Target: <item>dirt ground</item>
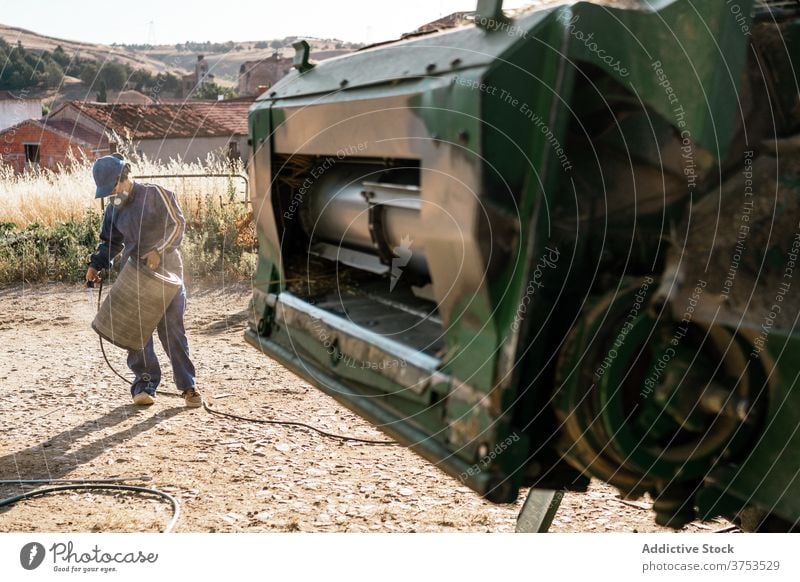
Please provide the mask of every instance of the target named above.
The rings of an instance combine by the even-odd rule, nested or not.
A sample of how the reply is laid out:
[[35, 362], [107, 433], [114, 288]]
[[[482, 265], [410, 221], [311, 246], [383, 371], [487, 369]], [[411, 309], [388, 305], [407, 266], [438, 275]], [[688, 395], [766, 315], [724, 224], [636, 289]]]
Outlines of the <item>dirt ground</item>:
[[[78, 285], [19, 286], [0, 290], [0, 479], [153, 477], [146, 485], [172, 494], [179, 499], [183, 509], [175, 532], [353, 531], [362, 532], [512, 532], [522, 501], [504, 506], [490, 504], [407, 449], [337, 442], [304, 430], [234, 421], [183, 407], [183, 400], [175, 395], [165, 356], [160, 357], [166, 372], [156, 404], [145, 409], [132, 405], [126, 386], [107, 369], [90, 325], [94, 310], [87, 291]], [[202, 392], [215, 396], [215, 408], [241, 415], [303, 421], [332, 432], [381, 440], [383, 434], [243, 341], [248, 284], [189, 289], [188, 333]], [[0, 532], [160, 531], [172, 516], [170, 506], [160, 498], [115, 492], [66, 492], [21, 502], [0, 510]], [[611, 488], [596, 482], [587, 494], [567, 494], [551, 530], [556, 532], [657, 531], [646, 501], [623, 503]], [[729, 524], [719, 521], [688, 525], [683, 531], [707, 532]], [[30, 485], [0, 485], [0, 499], [30, 490]], [[126, 373], [123, 352], [113, 346], [106, 348], [114, 366]]]

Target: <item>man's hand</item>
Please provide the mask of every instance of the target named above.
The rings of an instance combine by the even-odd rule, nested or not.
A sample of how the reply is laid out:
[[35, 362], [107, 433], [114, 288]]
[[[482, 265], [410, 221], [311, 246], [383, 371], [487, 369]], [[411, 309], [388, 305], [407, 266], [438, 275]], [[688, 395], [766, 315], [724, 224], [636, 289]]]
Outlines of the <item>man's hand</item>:
[[161, 258], [159, 253], [155, 250], [148, 253], [143, 257], [147, 266], [151, 269], [156, 269], [160, 264]]
[[94, 266], [90, 266], [87, 271], [86, 276], [86, 281], [92, 283], [98, 283], [102, 280], [98, 270]]

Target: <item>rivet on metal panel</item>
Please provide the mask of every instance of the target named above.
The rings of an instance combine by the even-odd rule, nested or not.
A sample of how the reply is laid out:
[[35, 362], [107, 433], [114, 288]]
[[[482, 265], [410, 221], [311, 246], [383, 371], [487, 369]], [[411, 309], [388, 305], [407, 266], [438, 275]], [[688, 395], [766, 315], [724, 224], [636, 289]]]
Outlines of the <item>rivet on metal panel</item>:
[[336, 337], [328, 349], [331, 365], [335, 368], [343, 358], [343, 355], [341, 351], [339, 341]]
[[478, 446], [477, 451], [477, 460], [479, 461], [484, 458], [489, 454], [489, 447], [487, 443], [482, 443]]

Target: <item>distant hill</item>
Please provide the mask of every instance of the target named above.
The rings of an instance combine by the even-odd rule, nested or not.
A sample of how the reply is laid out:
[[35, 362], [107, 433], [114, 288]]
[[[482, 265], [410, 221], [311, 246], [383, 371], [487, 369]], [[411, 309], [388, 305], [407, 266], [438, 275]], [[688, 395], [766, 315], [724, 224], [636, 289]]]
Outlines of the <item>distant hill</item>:
[[[59, 45], [70, 55], [76, 54], [82, 58], [102, 62], [109, 60], [128, 65], [134, 69], [142, 69], [154, 74], [170, 72], [177, 75], [193, 72], [198, 53], [203, 54], [208, 62], [210, 70], [223, 85], [235, 85], [241, 64], [247, 61], [261, 60], [270, 56], [276, 51], [287, 57], [294, 53], [290, 43], [296, 38], [276, 39], [230, 43], [234, 49], [223, 52], [203, 51], [204, 43], [190, 43], [186, 45], [163, 45], [147, 46], [105, 45], [55, 38], [16, 27], [0, 24], [0, 38], [13, 45], [19, 40], [27, 50], [40, 51], [52, 51]], [[333, 39], [307, 39], [315, 58], [319, 60], [347, 52], [358, 45]]]
[[143, 69], [155, 74], [161, 72], [171, 72], [175, 74], [181, 74], [185, 72], [175, 67], [169, 67], [166, 63], [149, 57], [142, 53], [119, 47], [81, 42], [62, 39], [41, 35], [31, 31], [15, 27], [0, 24], [0, 37], [10, 44], [16, 44], [19, 40], [26, 49], [36, 51], [53, 51], [59, 44], [71, 57], [74, 53], [82, 58], [95, 60], [101, 62], [109, 60], [128, 65], [135, 69]]
[[[202, 54], [209, 65], [209, 72], [215, 75], [218, 81], [221, 79], [235, 84], [238, 78], [240, 65], [245, 62], [262, 60], [270, 57], [273, 53], [277, 52], [284, 57], [290, 57], [295, 53], [290, 42], [277, 48], [255, 48], [256, 43], [260, 46], [271, 43], [267, 42], [252, 42], [236, 43], [237, 49], [224, 52], [190, 52], [177, 49], [173, 46], [156, 46], [145, 49], [140, 49], [140, 54], [150, 59], [181, 68], [186, 72], [193, 71], [198, 54]], [[312, 58], [316, 60], [322, 60], [350, 52], [352, 48], [336, 48], [344, 44], [339, 41], [326, 41], [308, 39], [312, 53]]]

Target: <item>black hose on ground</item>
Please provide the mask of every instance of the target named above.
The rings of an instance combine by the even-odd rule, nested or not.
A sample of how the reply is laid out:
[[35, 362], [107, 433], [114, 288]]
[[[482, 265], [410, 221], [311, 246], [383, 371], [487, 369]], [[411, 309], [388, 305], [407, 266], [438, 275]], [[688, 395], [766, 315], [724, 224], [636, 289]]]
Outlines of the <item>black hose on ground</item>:
[[173, 510], [173, 516], [163, 531], [163, 533], [170, 533], [180, 517], [181, 507], [179, 501], [173, 496], [165, 492], [154, 489], [136, 486], [115, 484], [99, 483], [82, 483], [84, 484], [63, 485], [38, 489], [34, 491], [24, 493], [0, 500], [0, 508], [13, 505], [20, 501], [27, 499], [64, 491], [87, 490], [105, 490], [133, 492], [157, 496], [167, 500], [171, 503]]
[[[334, 434], [304, 423], [295, 421], [273, 420], [258, 419], [245, 417], [212, 409], [203, 398], [203, 408], [210, 413], [216, 415], [246, 422], [302, 428], [315, 432], [327, 438], [344, 441], [356, 442], [371, 445], [391, 446], [399, 444], [395, 441], [363, 439], [361, 438]], [[130, 385], [134, 383], [126, 378], [113, 367], [108, 358], [104, 348], [103, 338], [100, 335], [100, 346], [103, 357], [107, 365], [112, 372], [124, 381]], [[98, 290], [97, 308], [100, 309], [103, 286], [103, 281], [101, 278]]]
[[291, 421], [268, 420], [245, 417], [215, 410], [203, 399], [203, 408], [208, 412], [220, 416], [248, 422], [263, 424], [297, 427], [307, 429], [315, 432], [325, 437], [343, 441], [357, 442], [365, 444], [390, 446], [400, 444], [395, 441], [381, 440], [373, 440], [331, 433], [307, 424], [301, 422]]
[[[86, 490], [106, 490], [125, 491], [153, 495], [167, 500], [171, 503], [173, 510], [173, 516], [162, 533], [169, 533], [176, 524], [181, 512], [180, 502], [173, 496], [158, 489], [119, 484], [128, 481], [151, 481], [153, 477], [147, 476], [141, 477], [126, 477], [99, 479], [30, 479], [0, 480], [0, 485], [12, 485], [59, 484], [52, 487], [48, 487], [24, 493], [0, 500], [0, 508], [13, 505], [20, 501], [63, 491]], [[105, 352], [102, 336], [100, 339], [100, 348], [106, 363], [113, 372], [124, 381], [130, 383], [128, 379], [122, 376], [110, 363]], [[100, 305], [103, 283], [101, 278], [98, 295], [98, 310]]]

